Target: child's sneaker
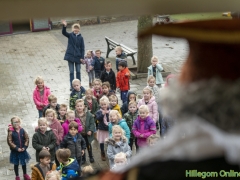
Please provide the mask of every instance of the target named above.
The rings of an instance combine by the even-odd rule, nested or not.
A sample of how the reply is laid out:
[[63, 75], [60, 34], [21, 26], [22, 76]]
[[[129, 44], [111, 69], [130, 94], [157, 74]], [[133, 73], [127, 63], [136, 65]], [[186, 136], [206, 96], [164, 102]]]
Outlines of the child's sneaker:
[[[24, 180], [31, 180], [31, 179], [28, 174], [24, 174]], [[20, 178], [19, 177], [19, 179], [20, 179]]]
[[20, 177], [18, 176], [16, 176], [15, 180], [20, 180]]

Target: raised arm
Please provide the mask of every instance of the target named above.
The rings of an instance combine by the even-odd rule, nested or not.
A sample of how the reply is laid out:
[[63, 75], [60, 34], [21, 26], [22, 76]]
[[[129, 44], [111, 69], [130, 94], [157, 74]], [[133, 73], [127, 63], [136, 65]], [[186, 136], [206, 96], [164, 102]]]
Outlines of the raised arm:
[[66, 31], [67, 24], [66, 20], [63, 20], [61, 21], [63, 25], [62, 32], [62, 34], [68, 38], [69, 38], [70, 35], [71, 34]]
[[156, 68], [160, 71], [164, 70], [163, 69], [162, 65], [160, 64], [156, 64]]

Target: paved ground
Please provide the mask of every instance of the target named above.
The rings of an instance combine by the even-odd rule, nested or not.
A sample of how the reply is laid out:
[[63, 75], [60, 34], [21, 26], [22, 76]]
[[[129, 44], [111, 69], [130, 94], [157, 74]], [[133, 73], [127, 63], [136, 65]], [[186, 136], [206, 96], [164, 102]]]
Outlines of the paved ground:
[[[69, 74], [67, 63], [63, 58], [65, 52], [67, 39], [61, 35], [61, 30], [51, 30], [53, 31], [13, 35], [0, 37], [0, 100], [0, 174], [1, 180], [14, 179], [13, 165], [9, 164], [9, 148], [6, 142], [7, 132], [7, 127], [10, 122], [10, 118], [14, 115], [19, 116], [23, 121], [22, 126], [28, 131], [30, 138], [30, 142], [28, 150], [32, 158], [28, 168], [28, 172], [31, 173], [30, 164], [35, 164], [35, 152], [31, 144], [32, 137], [37, 121], [38, 113], [32, 99], [32, 92], [35, 87], [34, 82], [34, 78], [38, 75], [44, 76], [45, 84], [51, 88], [51, 92], [58, 97], [58, 103], [68, 103], [69, 95]], [[136, 29], [137, 25], [137, 21], [129, 21], [127, 22], [121, 22], [88, 26], [83, 26], [81, 31], [85, 40], [86, 49], [101, 49], [104, 57], [107, 48], [104, 36], [108, 37], [125, 44], [133, 49], [137, 49]], [[154, 37], [153, 44], [154, 52], [163, 64], [172, 71], [178, 72], [181, 65], [186, 56], [187, 48], [186, 42], [182, 40]], [[95, 145], [94, 150], [94, 156], [96, 161], [93, 165], [95, 169], [104, 169], [108, 168], [108, 163], [100, 161], [100, 154]], [[146, 84], [146, 79], [131, 80], [131, 89], [141, 94], [142, 89]], [[84, 67], [82, 67], [82, 85], [87, 88], [88, 82], [88, 78]], [[113, 51], [110, 56], [113, 61], [114, 57]]]

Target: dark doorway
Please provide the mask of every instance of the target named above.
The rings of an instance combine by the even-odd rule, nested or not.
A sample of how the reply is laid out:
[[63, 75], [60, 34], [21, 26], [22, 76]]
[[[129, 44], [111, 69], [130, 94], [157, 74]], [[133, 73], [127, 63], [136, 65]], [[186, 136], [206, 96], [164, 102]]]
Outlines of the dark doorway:
[[12, 22], [12, 26], [13, 34], [23, 33], [30, 32], [30, 18], [29, 20], [13, 21]]

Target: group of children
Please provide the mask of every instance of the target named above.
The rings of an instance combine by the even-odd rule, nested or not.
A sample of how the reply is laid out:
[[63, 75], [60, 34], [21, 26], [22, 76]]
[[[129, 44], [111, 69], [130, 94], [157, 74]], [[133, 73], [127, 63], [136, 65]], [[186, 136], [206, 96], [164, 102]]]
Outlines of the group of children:
[[115, 92], [117, 88], [118, 90], [119, 88], [121, 95], [121, 99], [124, 103], [127, 100], [126, 95], [127, 97], [127, 93], [130, 88], [129, 81], [130, 77], [130, 73], [127, 67], [127, 61], [126, 59], [127, 57], [120, 46], [115, 47], [116, 57], [116, 62], [117, 76], [115, 76], [115, 72], [112, 69], [112, 65], [110, 61], [106, 61], [106, 63], [104, 57], [101, 57], [101, 51], [96, 49], [95, 54], [92, 50], [88, 50], [85, 57], [81, 62], [86, 65], [86, 70], [88, 74], [89, 78], [89, 85], [90, 89], [93, 86], [96, 91], [96, 93], [101, 94], [100, 90], [96, 87], [96, 82], [93, 81], [96, 79], [100, 79], [102, 83], [105, 82], [109, 82], [110, 86], [110, 89]]
[[[109, 160], [110, 168], [114, 169], [129, 162], [131, 156], [134, 142], [137, 151], [141, 148], [148, 145], [152, 146], [159, 137], [156, 133], [161, 110], [156, 101], [159, 100], [159, 87], [162, 82], [156, 85], [156, 78], [159, 72], [158, 64], [156, 63], [157, 57], [152, 57], [152, 69], [149, 71], [148, 84], [143, 90], [143, 98], [137, 102], [137, 97], [135, 93], [130, 91], [129, 82], [130, 74], [121, 48], [117, 46], [116, 50], [117, 56], [116, 62], [118, 69], [117, 78], [111, 68], [111, 62], [106, 62], [101, 56], [101, 51], [95, 51], [96, 59], [92, 51], [88, 51], [84, 61], [89, 75], [89, 90], [82, 87], [79, 79], [72, 80], [72, 91], [70, 95], [69, 110], [66, 104], [57, 104], [57, 97], [50, 93], [50, 88], [45, 85], [42, 77], [37, 77], [35, 81], [36, 87], [33, 93], [33, 99], [39, 114], [38, 126], [32, 138], [32, 145], [36, 152], [36, 160], [38, 163], [32, 167], [32, 179], [37, 180], [44, 179], [52, 175], [60, 176], [57, 172], [61, 172], [61, 178], [65, 180], [71, 177], [81, 176], [81, 165], [86, 162], [85, 150], [87, 149], [90, 163], [95, 162], [92, 150], [92, 142], [95, 138], [100, 146], [102, 161], [106, 161], [105, 146], [107, 146], [107, 156]], [[26, 150], [29, 143], [29, 138], [27, 133], [21, 126], [21, 119], [15, 115], [11, 120], [8, 131], [8, 143], [11, 149], [10, 162], [14, 164], [14, 169], [16, 176], [16, 180], [20, 179], [18, 171], [19, 164], [22, 165], [23, 172], [25, 180], [31, 179], [26, 172], [26, 163], [29, 161], [30, 157]], [[116, 94], [116, 88], [120, 89], [122, 104], [120, 108]]]

